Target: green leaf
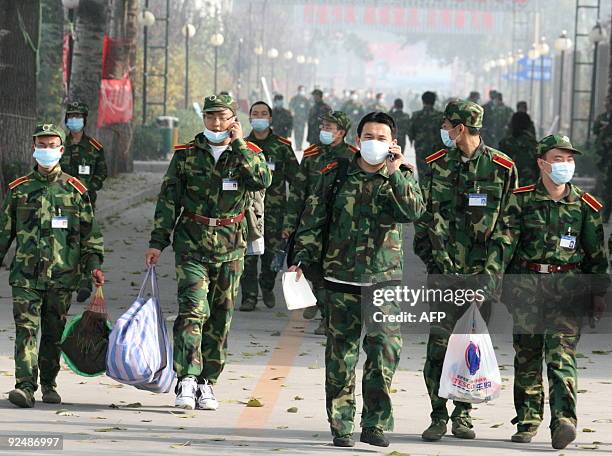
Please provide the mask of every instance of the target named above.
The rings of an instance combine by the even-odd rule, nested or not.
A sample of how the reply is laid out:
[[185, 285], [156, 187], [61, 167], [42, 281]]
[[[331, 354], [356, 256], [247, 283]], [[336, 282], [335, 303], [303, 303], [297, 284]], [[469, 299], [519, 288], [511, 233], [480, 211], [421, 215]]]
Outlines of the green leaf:
[[504, 423], [497, 423], [489, 427], [492, 428], [498, 428], [504, 425], [502, 424]]
[[256, 398], [250, 398], [246, 404], [246, 407], [263, 407], [263, 404]]
[[298, 408], [296, 407], [291, 407], [287, 409], [287, 412], [290, 413], [296, 413], [298, 412]]

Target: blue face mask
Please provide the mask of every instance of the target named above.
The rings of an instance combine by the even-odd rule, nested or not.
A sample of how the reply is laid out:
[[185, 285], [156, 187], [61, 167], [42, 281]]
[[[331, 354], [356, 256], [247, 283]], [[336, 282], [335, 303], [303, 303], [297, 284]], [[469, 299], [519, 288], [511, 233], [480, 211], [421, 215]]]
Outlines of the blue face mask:
[[224, 141], [229, 137], [229, 133], [227, 130], [219, 132], [214, 132], [210, 130], [205, 127], [203, 132], [208, 141], [215, 144], [220, 143]]
[[319, 139], [322, 145], [330, 145], [333, 141], [333, 133], [327, 131], [321, 130]]
[[252, 119], [250, 122], [254, 130], [260, 132], [265, 130], [269, 128], [270, 123], [269, 119]]
[[62, 146], [56, 148], [35, 148], [33, 156], [38, 164], [44, 168], [53, 168], [59, 163], [62, 153]]
[[547, 173], [553, 182], [558, 185], [564, 184], [569, 182], [572, 178], [574, 174], [575, 168], [575, 163], [571, 162], [556, 162], [551, 164], [552, 168], [550, 173]]
[[70, 118], [66, 120], [66, 125], [71, 132], [80, 132], [84, 127], [84, 119], [82, 118]]
[[455, 140], [451, 139], [450, 136], [449, 131], [444, 129], [440, 130], [441, 139], [443, 143], [446, 147], [452, 148], [456, 148], [456, 144]]

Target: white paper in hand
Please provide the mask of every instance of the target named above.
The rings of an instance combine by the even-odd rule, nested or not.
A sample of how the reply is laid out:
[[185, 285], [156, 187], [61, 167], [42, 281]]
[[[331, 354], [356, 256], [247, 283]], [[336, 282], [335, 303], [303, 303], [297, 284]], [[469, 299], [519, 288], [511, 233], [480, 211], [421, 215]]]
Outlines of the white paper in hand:
[[282, 276], [282, 284], [284, 297], [288, 310], [302, 309], [316, 305], [317, 301], [307, 281], [303, 275], [301, 276], [300, 280], [296, 282], [296, 272], [285, 272]]

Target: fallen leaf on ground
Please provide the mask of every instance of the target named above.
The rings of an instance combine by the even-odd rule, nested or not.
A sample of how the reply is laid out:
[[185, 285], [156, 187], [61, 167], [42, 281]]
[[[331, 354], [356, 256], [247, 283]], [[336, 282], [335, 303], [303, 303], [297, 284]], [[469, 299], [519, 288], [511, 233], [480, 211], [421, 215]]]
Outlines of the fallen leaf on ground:
[[174, 444], [170, 445], [170, 448], [181, 448], [189, 446], [191, 446], [191, 441], [187, 441], [181, 444]]
[[287, 412], [290, 413], [296, 413], [298, 412], [298, 408], [296, 407], [291, 407], [287, 409]]
[[263, 407], [263, 404], [256, 398], [250, 398], [246, 404], [246, 407]]
[[102, 428], [95, 429], [95, 432], [105, 432], [120, 431], [127, 430], [127, 428], [126, 428], [115, 426], [116, 427]]

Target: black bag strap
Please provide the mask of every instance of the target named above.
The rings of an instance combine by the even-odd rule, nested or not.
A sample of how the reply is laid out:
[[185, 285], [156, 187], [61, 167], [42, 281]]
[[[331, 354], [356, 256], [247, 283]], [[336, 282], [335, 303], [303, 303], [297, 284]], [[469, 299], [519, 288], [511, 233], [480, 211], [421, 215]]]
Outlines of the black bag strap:
[[342, 187], [348, 178], [348, 170], [350, 162], [347, 158], [338, 158], [338, 165], [334, 180], [326, 196], [326, 220], [323, 229], [321, 257], [320, 258], [320, 265], [322, 265], [328, 249], [330, 229], [333, 220], [333, 208], [337, 197]]

